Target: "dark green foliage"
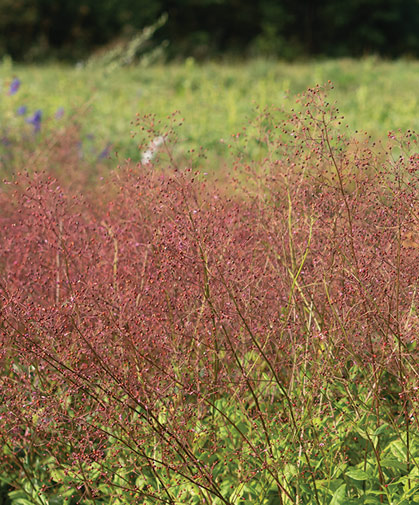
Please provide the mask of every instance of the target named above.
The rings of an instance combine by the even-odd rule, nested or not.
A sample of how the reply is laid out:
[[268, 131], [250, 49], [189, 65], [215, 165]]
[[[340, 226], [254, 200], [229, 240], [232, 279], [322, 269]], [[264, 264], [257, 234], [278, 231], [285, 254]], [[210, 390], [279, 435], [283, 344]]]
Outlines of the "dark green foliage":
[[354, 0], [347, 2], [336, 0], [324, 0], [317, 2], [309, 0], [181, 0], [151, 0], [139, 2], [135, 0], [65, 0], [58, 2], [47, 0], [0, 0], [0, 55], [9, 54], [16, 59], [36, 60], [56, 56], [75, 60], [121, 36], [129, 36], [154, 22], [164, 13], [168, 14], [168, 21], [156, 36], [158, 41], [168, 39], [170, 43], [169, 56], [192, 55], [198, 57], [213, 56], [225, 51], [243, 54], [265, 54], [290, 59], [297, 57], [314, 55], [343, 56], [358, 56], [372, 53], [392, 57], [403, 55], [419, 56], [419, 3], [415, 0]]
[[0, 0], [0, 53], [9, 54], [15, 59], [35, 60], [56, 56], [73, 59], [85, 56], [87, 52], [112, 40], [122, 35], [131, 35], [136, 31], [153, 23], [163, 9], [158, 1], [143, 2], [140, 9], [136, 0], [63, 0], [59, 2], [53, 2], [49, 0], [22, 0], [18, 2], [11, 0]]
[[11, 501], [9, 497], [8, 496], [9, 490], [10, 492], [13, 488], [5, 484], [0, 484], [0, 505], [10, 505]]

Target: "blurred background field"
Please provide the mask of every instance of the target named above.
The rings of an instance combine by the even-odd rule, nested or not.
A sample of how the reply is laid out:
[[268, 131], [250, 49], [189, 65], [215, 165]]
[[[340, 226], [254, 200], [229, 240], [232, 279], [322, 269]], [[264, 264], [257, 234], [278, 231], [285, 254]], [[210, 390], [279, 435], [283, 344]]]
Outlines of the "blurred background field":
[[[25, 121], [16, 113], [21, 106], [26, 107], [28, 115], [39, 109], [43, 115], [41, 135], [53, 138], [59, 128], [69, 120], [79, 125], [85, 155], [93, 160], [102, 153], [123, 159], [139, 160], [138, 144], [140, 139], [135, 121], [137, 115], [153, 114], [164, 122], [171, 113], [178, 110], [184, 121], [178, 132], [179, 140], [176, 152], [181, 155], [192, 149], [205, 148], [209, 166], [215, 170], [225, 155], [229, 139], [256, 117], [259, 109], [272, 106], [290, 110], [296, 95], [308, 88], [331, 80], [335, 84], [329, 100], [336, 102], [351, 131], [365, 130], [376, 139], [385, 137], [390, 130], [419, 129], [418, 101], [419, 97], [419, 65], [417, 61], [403, 59], [392, 61], [369, 57], [361, 59], [331, 59], [290, 63], [271, 59], [198, 63], [192, 58], [177, 62], [120, 67], [110, 71], [100, 66], [89, 68], [58, 64], [30, 65], [15, 64], [6, 58], [0, 68], [2, 94], [0, 113], [3, 118], [3, 139], [7, 133], [4, 124], [17, 126]], [[21, 85], [16, 95], [6, 96], [12, 77], [19, 77]]]

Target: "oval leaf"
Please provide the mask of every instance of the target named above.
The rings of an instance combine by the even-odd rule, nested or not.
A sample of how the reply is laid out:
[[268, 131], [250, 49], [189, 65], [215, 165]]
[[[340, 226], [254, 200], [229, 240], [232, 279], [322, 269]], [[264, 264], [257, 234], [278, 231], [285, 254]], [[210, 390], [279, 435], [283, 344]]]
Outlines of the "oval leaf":
[[330, 505], [343, 505], [345, 504], [346, 496], [346, 484], [342, 484], [335, 492], [333, 495]]
[[360, 469], [350, 469], [346, 472], [346, 476], [355, 480], [360, 481], [368, 480], [369, 477], [367, 473], [364, 471]]

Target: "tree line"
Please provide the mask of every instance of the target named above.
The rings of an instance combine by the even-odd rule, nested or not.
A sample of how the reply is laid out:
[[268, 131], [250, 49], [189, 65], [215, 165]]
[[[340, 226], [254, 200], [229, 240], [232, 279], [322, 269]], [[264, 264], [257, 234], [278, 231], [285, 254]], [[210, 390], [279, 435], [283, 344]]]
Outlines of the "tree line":
[[419, 0], [160, 0], [0, 0], [0, 55], [9, 55], [16, 60], [37, 61], [52, 58], [79, 60], [100, 47], [122, 38], [129, 38], [145, 27], [152, 25], [162, 14], [167, 14], [167, 21], [154, 34], [154, 44], [168, 40], [167, 53], [169, 57], [193, 56], [197, 58], [213, 57], [225, 52], [242, 56], [264, 55], [290, 59], [314, 56], [338, 57], [376, 54], [386, 57], [419, 56]]

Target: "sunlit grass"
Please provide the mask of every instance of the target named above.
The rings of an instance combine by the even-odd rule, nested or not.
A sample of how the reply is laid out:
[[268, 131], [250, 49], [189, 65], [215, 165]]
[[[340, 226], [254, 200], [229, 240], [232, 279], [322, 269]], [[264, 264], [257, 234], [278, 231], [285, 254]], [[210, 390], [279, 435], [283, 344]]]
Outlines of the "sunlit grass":
[[[129, 134], [136, 129], [132, 124], [137, 114], [153, 113], [163, 119], [177, 109], [185, 120], [179, 134], [182, 141], [179, 148], [182, 152], [202, 146], [209, 151], [210, 163], [225, 155], [226, 146], [220, 140], [226, 140], [256, 115], [256, 106], [283, 106], [288, 95], [293, 96], [309, 87], [331, 80], [336, 85], [330, 99], [339, 102], [340, 110], [352, 130], [366, 130], [374, 137], [383, 138], [390, 129], [419, 129], [418, 101], [419, 77], [419, 62], [403, 60], [392, 62], [369, 58], [361, 60], [328, 60], [289, 64], [275, 61], [257, 60], [246, 62], [233, 62], [198, 64], [191, 60], [181, 63], [162, 64], [147, 68], [137, 67], [123, 68], [108, 74], [102, 69], [90, 69], [49, 65], [41, 67], [19, 66], [6, 61], [0, 68], [0, 77], [3, 89], [15, 74], [22, 80], [21, 90], [13, 99], [17, 107], [24, 104], [43, 110], [45, 118], [52, 117], [59, 107], [64, 107], [67, 114], [77, 113], [84, 135], [92, 135], [99, 148], [111, 142], [113, 151], [118, 151], [120, 157], [138, 159], [137, 139]], [[0, 108], [1, 115], [11, 106], [2, 101]]]

